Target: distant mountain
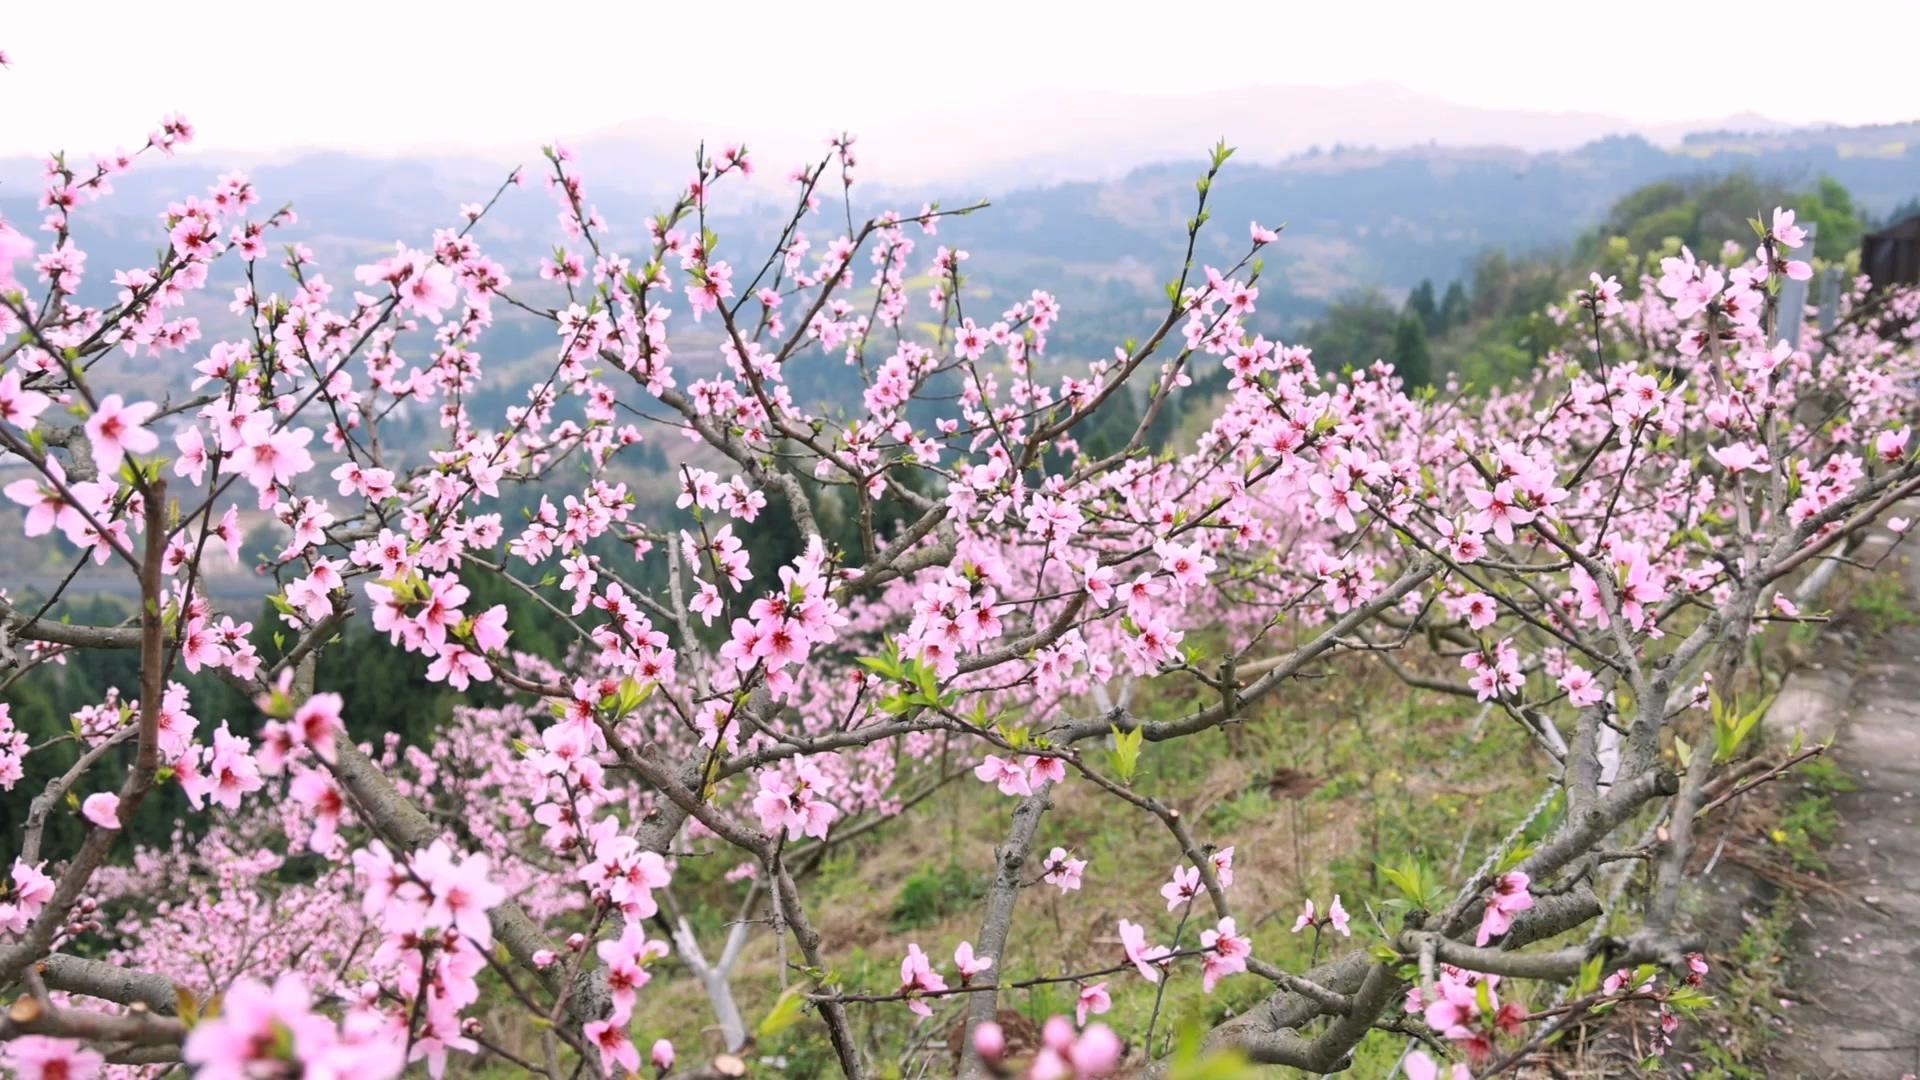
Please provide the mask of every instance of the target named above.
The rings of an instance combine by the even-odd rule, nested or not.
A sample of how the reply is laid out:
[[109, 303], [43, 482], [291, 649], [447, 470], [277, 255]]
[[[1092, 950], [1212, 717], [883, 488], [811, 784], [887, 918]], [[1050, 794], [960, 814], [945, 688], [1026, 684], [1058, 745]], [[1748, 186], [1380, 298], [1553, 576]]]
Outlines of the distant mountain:
[[[991, 210], [943, 225], [937, 242], [969, 248], [977, 312], [987, 314], [1034, 287], [1058, 292], [1069, 315], [1055, 345], [1080, 356], [1104, 355], [1118, 339], [1145, 330], [1163, 282], [1177, 269], [1201, 164], [1162, 145], [1197, 151], [1195, 126], [1222, 112], [1252, 118], [1231, 140], [1242, 149], [1214, 189], [1200, 259], [1226, 263], [1245, 249], [1247, 221], [1289, 225], [1281, 242], [1269, 251], [1260, 307], [1278, 331], [1298, 326], [1342, 293], [1365, 287], [1398, 294], [1425, 278], [1450, 281], [1487, 247], [1525, 252], [1565, 244], [1595, 223], [1618, 196], [1651, 180], [1744, 169], [1792, 188], [1831, 174], [1873, 212], [1920, 194], [1920, 124], [1790, 130], [1749, 116], [1663, 147], [1641, 135], [1609, 136], [1550, 151], [1525, 147], [1606, 127], [1605, 117], [1494, 112], [1437, 106], [1389, 86], [1369, 89], [1378, 111], [1360, 129], [1395, 132], [1386, 114], [1404, 106], [1413, 118], [1451, 117], [1452, 130], [1486, 134], [1482, 145], [1425, 144], [1395, 148], [1328, 147], [1285, 156], [1271, 149], [1287, 140], [1333, 142], [1346, 123], [1326, 118], [1361, 91], [1250, 91], [1248, 101], [1187, 112], [1154, 100], [1082, 97], [1057, 108], [1037, 107], [1021, 145], [1087, 173], [1147, 152], [1170, 164], [1139, 165], [1105, 178], [1023, 183], [992, 195]], [[398, 239], [423, 246], [434, 228], [455, 223], [458, 204], [487, 199], [508, 168], [484, 157], [368, 157], [326, 152], [250, 168], [267, 202], [292, 201], [302, 218], [285, 236], [311, 245], [335, 282]], [[205, 189], [225, 163], [187, 156], [115, 178], [116, 194], [80, 214], [94, 284], [102, 287], [114, 269], [150, 261], [160, 238], [152, 215], [167, 201]], [[577, 145], [589, 197], [604, 214], [615, 246], [638, 249], [646, 222], [691, 170], [691, 142], [644, 152], [623, 133]], [[503, 198], [478, 235], [524, 286], [538, 287], [533, 264], [559, 240], [553, 202], [539, 187], [543, 161], [528, 153], [528, 186]], [[772, 185], [719, 194], [708, 220], [736, 261], [773, 241], [784, 211], [773, 202], [784, 186], [775, 174]], [[862, 180], [854, 189], [856, 215], [938, 199], [952, 207], [990, 188], [961, 182], [887, 183], [881, 148], [863, 140]], [[24, 225], [36, 221], [37, 162], [0, 162], [0, 214]], [[997, 124], [955, 148], [1015, 144]], [[1061, 117], [1108, 116], [1048, 141]], [[842, 214], [812, 218], [807, 229], [818, 244]], [[986, 177], [1001, 168], [984, 154], [967, 165]], [[1016, 168], [1029, 176], [1046, 173], [1030, 159]], [[762, 171], [780, 173], [763, 155]]]
[[1779, 125], [1758, 117], [1741, 116], [1719, 127], [1688, 131], [1680, 140], [1682, 149], [1689, 152], [1705, 151], [1776, 152], [1825, 148], [1849, 156], [1880, 156], [1897, 155], [1920, 139], [1920, 122], [1850, 126], [1835, 125], [1795, 126]]
[[[980, 101], [962, 111], [917, 113], [909, 120], [866, 125], [858, 130], [860, 154], [883, 182], [924, 184], [989, 193], [1034, 185], [1118, 178], [1138, 166], [1187, 157], [1218, 134], [1229, 135], [1247, 159], [1271, 164], [1308, 150], [1340, 146], [1394, 149], [1422, 145], [1500, 145], [1530, 152], [1568, 150], [1610, 135], [1639, 135], [1668, 144], [1695, 130], [1774, 131], [1787, 126], [1752, 114], [1678, 124], [1645, 124], [1601, 113], [1477, 107], [1448, 102], [1388, 82], [1339, 87], [1268, 85], [1182, 96], [1063, 91]], [[577, 150], [605, 162], [644, 169], [667, 160], [678, 170], [701, 133], [674, 119], [633, 121], [577, 141]], [[769, 117], [747, 126], [707, 132], [708, 139], [742, 140], [763, 152], [762, 163], [784, 168], [819, 151], [826, 133]]]
[[[1288, 225], [1281, 241], [1269, 250], [1260, 307], [1283, 331], [1315, 316], [1329, 300], [1354, 289], [1375, 288], [1396, 295], [1428, 277], [1441, 284], [1463, 274], [1474, 256], [1491, 247], [1521, 253], [1565, 245], [1598, 222], [1619, 196], [1651, 181], [1745, 170], [1789, 189], [1806, 189], [1823, 174], [1836, 178], [1871, 212], [1882, 212], [1920, 193], [1920, 124], [1728, 136], [1664, 149], [1641, 137], [1609, 137], [1563, 152], [1530, 153], [1505, 147], [1434, 147], [1306, 153], [1275, 164], [1243, 164], [1237, 157], [1213, 189], [1211, 237], [1204, 234], [1199, 258], [1225, 263], [1246, 250], [1248, 220]], [[1034, 187], [997, 196], [991, 210], [950, 230], [974, 253], [969, 265], [976, 280], [1051, 283], [1069, 311], [1132, 317], [1127, 333], [1153, 308], [1159, 287], [1180, 265], [1183, 223], [1195, 207], [1193, 181], [1204, 169], [1199, 162], [1141, 168], [1115, 180]], [[1102, 351], [1098, 340], [1067, 339], [1075, 350]], [[1113, 337], [1112, 320], [1095, 318], [1091, 329]]]

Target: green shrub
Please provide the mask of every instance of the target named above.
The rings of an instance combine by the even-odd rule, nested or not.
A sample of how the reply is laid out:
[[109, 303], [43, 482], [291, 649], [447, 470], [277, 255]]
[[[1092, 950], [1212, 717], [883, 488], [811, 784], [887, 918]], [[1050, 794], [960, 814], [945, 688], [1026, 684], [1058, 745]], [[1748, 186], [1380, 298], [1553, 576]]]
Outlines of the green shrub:
[[905, 881], [895, 902], [890, 922], [896, 930], [911, 929], [931, 924], [985, 895], [986, 883], [980, 876], [955, 863], [949, 863], [942, 867], [918, 870]]

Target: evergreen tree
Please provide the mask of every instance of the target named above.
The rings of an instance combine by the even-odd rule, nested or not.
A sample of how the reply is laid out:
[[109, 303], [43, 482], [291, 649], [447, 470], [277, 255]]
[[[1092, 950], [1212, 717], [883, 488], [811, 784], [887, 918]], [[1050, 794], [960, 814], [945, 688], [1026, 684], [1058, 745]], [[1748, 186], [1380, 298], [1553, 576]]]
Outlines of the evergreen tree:
[[1470, 313], [1466, 293], [1460, 281], [1456, 280], [1449, 284], [1441, 303], [1439, 319], [1442, 329], [1451, 329], [1467, 322]]
[[1440, 308], [1436, 300], [1435, 290], [1431, 280], [1423, 279], [1417, 287], [1408, 295], [1405, 310], [1419, 318], [1425, 330], [1430, 334], [1439, 333], [1442, 329]]
[[1399, 320], [1395, 330], [1393, 353], [1393, 363], [1409, 392], [1432, 383], [1433, 363], [1424, 322], [1415, 312], [1410, 311]]

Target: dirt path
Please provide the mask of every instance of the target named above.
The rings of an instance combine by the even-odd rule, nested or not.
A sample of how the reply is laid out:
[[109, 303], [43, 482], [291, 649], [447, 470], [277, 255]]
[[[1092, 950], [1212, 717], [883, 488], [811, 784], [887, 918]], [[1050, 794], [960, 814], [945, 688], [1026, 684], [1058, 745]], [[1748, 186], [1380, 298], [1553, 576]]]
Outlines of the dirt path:
[[[1858, 787], [1833, 799], [1842, 824], [1825, 858], [1844, 898], [1821, 894], [1801, 897], [1787, 989], [1794, 1003], [1787, 1011], [1789, 1029], [1776, 1045], [1770, 1076], [1818, 1078], [1902, 1078], [1920, 1072], [1920, 824], [1920, 621], [1865, 636], [1851, 661], [1796, 673], [1771, 714], [1802, 727], [1810, 741], [1837, 732], [1832, 758]], [[1902, 576], [1908, 610], [1920, 610], [1920, 558], [1908, 544], [1880, 570]]]

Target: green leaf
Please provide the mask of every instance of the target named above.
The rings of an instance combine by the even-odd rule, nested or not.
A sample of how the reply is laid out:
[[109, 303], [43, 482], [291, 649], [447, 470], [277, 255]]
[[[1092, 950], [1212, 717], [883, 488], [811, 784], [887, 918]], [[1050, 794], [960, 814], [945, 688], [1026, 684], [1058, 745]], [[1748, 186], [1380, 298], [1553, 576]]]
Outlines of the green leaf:
[[1596, 954], [1583, 962], [1574, 990], [1575, 996], [1582, 996], [1598, 990], [1601, 984], [1605, 960], [1603, 955]]
[[1729, 761], [1736, 755], [1760, 722], [1771, 702], [1771, 696], [1762, 700], [1760, 704], [1751, 710], [1742, 713], [1734, 703], [1722, 701], [1715, 692], [1710, 691], [1710, 704], [1715, 744], [1714, 762], [1721, 763]]
[[1136, 774], [1144, 737], [1144, 729], [1137, 727], [1129, 732], [1123, 732], [1116, 726], [1110, 727], [1115, 745], [1108, 753], [1110, 766], [1124, 784], [1131, 784]]
[[622, 681], [611, 705], [615, 718], [623, 718], [633, 713], [650, 697], [656, 687], [652, 680], [642, 683], [628, 676]]
[[897, 644], [890, 637], [884, 641], [885, 648], [880, 656], [860, 657], [857, 661], [861, 666], [884, 678], [894, 681], [902, 681], [905, 676], [901, 663]]
[[1443, 891], [1431, 868], [1416, 856], [1405, 856], [1397, 865], [1375, 863], [1380, 872], [1415, 909], [1434, 910], [1440, 906]]
[[764, 1042], [789, 1028], [799, 1020], [805, 1005], [804, 995], [798, 987], [788, 987], [777, 999], [767, 1014], [756, 1027], [756, 1040]]
[[1519, 844], [1509, 851], [1498, 861], [1495, 873], [1503, 874], [1518, 865], [1533, 853], [1534, 849], [1533, 845]]
[[277, 684], [270, 687], [262, 711], [271, 718], [284, 720], [292, 717], [294, 710], [293, 702], [284, 690]]
[[1668, 995], [1667, 1004], [1691, 1019], [1699, 1011], [1713, 1007], [1714, 999], [1697, 988], [1683, 985], [1672, 990]]

